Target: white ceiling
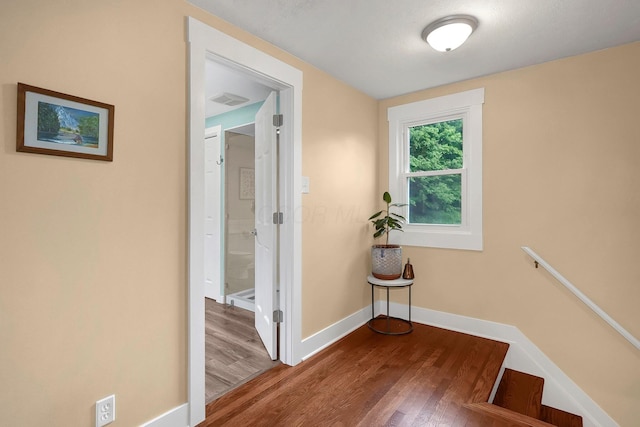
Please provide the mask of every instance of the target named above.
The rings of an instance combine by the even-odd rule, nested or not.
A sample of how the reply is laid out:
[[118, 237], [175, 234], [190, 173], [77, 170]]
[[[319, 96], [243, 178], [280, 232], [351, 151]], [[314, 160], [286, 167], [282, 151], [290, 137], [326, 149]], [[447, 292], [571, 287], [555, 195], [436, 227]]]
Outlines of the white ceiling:
[[[476, 77], [606, 48], [640, 40], [640, 0], [249, 0], [188, 0], [193, 4], [289, 52], [375, 98], [380, 99]], [[463, 46], [449, 53], [435, 52], [421, 38], [421, 31], [432, 21], [454, 13], [474, 15], [479, 21], [479, 27]]]
[[[205, 61], [205, 95], [206, 99], [205, 110], [205, 117], [210, 117], [220, 114], [264, 100], [272, 90], [244, 74], [240, 71], [214, 61], [209, 59]], [[223, 93], [229, 93], [241, 96], [249, 100], [243, 104], [235, 106], [229, 106], [213, 102], [211, 98], [219, 95]]]

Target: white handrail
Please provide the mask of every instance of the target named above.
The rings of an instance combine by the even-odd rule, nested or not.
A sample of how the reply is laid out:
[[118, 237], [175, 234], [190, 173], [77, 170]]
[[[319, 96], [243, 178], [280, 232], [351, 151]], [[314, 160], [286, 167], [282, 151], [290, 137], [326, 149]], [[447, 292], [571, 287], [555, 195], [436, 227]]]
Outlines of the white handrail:
[[586, 305], [590, 308], [633, 345], [640, 350], [640, 341], [612, 318], [603, 310], [591, 300], [571, 283], [548, 263], [544, 260], [529, 247], [524, 246], [520, 248], [535, 260], [540, 265], [544, 268], [561, 283], [582, 301]]

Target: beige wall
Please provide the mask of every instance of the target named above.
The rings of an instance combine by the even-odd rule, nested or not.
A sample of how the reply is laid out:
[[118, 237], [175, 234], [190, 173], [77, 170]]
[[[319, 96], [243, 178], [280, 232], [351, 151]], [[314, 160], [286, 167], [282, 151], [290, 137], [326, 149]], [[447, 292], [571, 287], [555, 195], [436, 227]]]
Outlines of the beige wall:
[[368, 256], [371, 240], [367, 220], [377, 205], [374, 195], [377, 187], [377, 176], [374, 166], [377, 162], [377, 148], [371, 151], [371, 144], [376, 144], [377, 136], [376, 115], [377, 102], [345, 85], [326, 85], [323, 74], [308, 70], [304, 76], [303, 129], [317, 129], [318, 132], [304, 134], [303, 161], [303, 175], [310, 177], [310, 194], [303, 194], [303, 307], [303, 338], [308, 336], [342, 319], [370, 303], [370, 289], [366, 282], [370, 261]]
[[[0, 83], [3, 92], [0, 107], [0, 318], [0, 425], [90, 426], [94, 424], [93, 405], [97, 399], [116, 393], [119, 426], [137, 425], [186, 400], [186, 319], [185, 76], [184, 24], [179, 2], [137, 2], [29, 1], [0, 3]], [[114, 163], [15, 152], [16, 118], [16, 81], [116, 105]]]
[[[639, 399], [638, 354], [543, 273], [533, 268], [518, 246], [531, 245], [632, 332], [639, 336], [637, 311], [639, 267], [634, 261], [640, 231], [635, 223], [640, 205], [634, 185], [638, 180], [638, 135], [632, 124], [637, 115], [640, 45], [636, 44], [424, 92], [379, 103], [301, 61], [179, 0], [160, 2], [150, 0], [97, 2], [25, 0], [0, 4], [0, 322], [0, 425], [92, 426], [94, 401], [115, 392], [118, 402], [118, 426], [138, 425], [186, 401], [186, 52], [184, 16], [191, 15], [301, 69], [304, 73], [303, 128], [303, 175], [310, 177], [311, 193], [303, 196], [303, 337], [312, 334], [367, 305], [369, 289], [361, 279], [367, 272], [370, 229], [365, 219], [379, 206], [379, 192], [386, 187], [386, 106], [481, 86], [485, 86], [485, 251], [480, 253], [407, 248], [418, 274], [414, 300], [419, 306], [517, 325], [622, 425], [632, 425], [640, 416], [633, 406]], [[15, 152], [16, 85], [18, 81], [116, 105], [114, 163]]]
[[255, 228], [255, 199], [240, 199], [241, 185], [241, 168], [255, 169], [255, 136], [240, 134], [228, 131], [225, 135], [225, 153], [224, 157], [225, 212], [224, 218], [225, 224], [225, 267], [224, 294], [229, 295], [255, 287], [255, 237], [250, 233]]
[[[368, 268], [362, 245], [355, 244], [365, 228], [357, 215], [337, 224], [328, 221], [347, 209], [368, 212], [373, 208], [377, 135], [377, 102], [298, 60], [180, 0], [158, 2], [153, 0], [92, 2], [24, 0], [0, 4], [0, 270], [0, 425], [33, 426], [93, 426], [95, 400], [116, 393], [118, 418], [113, 426], [135, 426], [186, 402], [187, 348], [186, 255], [186, 70], [185, 16], [191, 15], [300, 68], [304, 72], [303, 173], [311, 178], [311, 194], [305, 196], [303, 310], [305, 336], [319, 330], [366, 305], [365, 284], [351, 281], [346, 271], [362, 277]], [[115, 151], [112, 163], [15, 152], [17, 81], [115, 105]], [[326, 212], [323, 218], [306, 213]], [[351, 251], [335, 249], [348, 244]]]
[[638, 352], [543, 270], [536, 270], [519, 246], [530, 246], [633, 334], [640, 338], [640, 317], [637, 307], [640, 297], [640, 265], [637, 261], [640, 237], [640, 193], [637, 187], [640, 180], [640, 133], [637, 126], [640, 95], [640, 42], [616, 48], [490, 76], [383, 101], [379, 105], [380, 158], [380, 187], [387, 188], [388, 134], [386, 109], [391, 106], [481, 87], [485, 88], [483, 143], [484, 168], [483, 173], [484, 251], [478, 252], [405, 247], [405, 257], [410, 255], [417, 276], [413, 299], [417, 306], [515, 325], [520, 329], [581, 387], [622, 425], [635, 425], [640, 419], [640, 360]]
[[[249, 135], [240, 134], [232, 132], [226, 132], [225, 164], [226, 208], [226, 214], [233, 220], [248, 220], [252, 225], [255, 219], [254, 207], [255, 203], [253, 199], [240, 199], [241, 185], [240, 173], [242, 168], [254, 169], [255, 165], [254, 143], [254, 137]], [[252, 246], [254, 241], [253, 236], [251, 236]], [[248, 231], [253, 230], [253, 225], [251, 227]]]

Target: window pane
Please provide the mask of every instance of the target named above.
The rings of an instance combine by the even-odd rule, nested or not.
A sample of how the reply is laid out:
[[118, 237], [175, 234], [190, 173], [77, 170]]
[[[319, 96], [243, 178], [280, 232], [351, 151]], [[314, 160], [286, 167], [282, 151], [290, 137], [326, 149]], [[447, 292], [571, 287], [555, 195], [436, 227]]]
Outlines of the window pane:
[[451, 175], [444, 175], [409, 178], [409, 223], [420, 224], [461, 225], [461, 174], [453, 174]]
[[458, 119], [436, 123], [411, 127], [409, 129], [409, 141], [410, 159], [409, 172], [430, 171], [453, 169], [459, 169], [463, 167], [463, 123], [462, 119]]

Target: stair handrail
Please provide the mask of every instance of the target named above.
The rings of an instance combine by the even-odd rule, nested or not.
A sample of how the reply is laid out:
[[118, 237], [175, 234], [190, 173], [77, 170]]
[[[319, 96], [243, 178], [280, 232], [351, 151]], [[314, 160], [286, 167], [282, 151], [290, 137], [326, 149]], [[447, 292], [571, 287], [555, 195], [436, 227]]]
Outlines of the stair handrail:
[[613, 328], [639, 350], [640, 350], [640, 340], [639, 340], [617, 322], [582, 292], [554, 268], [529, 247], [524, 246], [520, 248], [531, 257], [534, 259], [536, 268], [540, 265], [562, 284], [586, 305], [597, 314]]

